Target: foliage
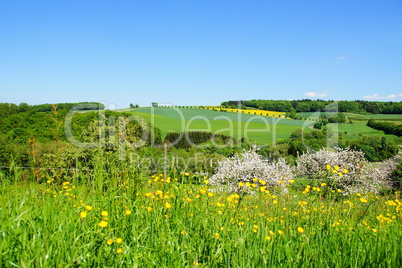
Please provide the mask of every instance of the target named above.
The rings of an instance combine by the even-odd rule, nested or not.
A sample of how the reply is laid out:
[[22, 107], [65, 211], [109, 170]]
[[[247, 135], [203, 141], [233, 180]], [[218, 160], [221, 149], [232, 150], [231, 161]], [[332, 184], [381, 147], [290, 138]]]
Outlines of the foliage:
[[375, 121], [374, 119], [370, 119], [367, 123], [367, 127], [368, 126], [375, 129], [384, 131], [385, 134], [392, 134], [397, 136], [400, 137], [402, 136], [402, 125], [398, 125], [393, 123], [387, 122], [383, 122]]
[[297, 171], [299, 176], [303, 176], [314, 180], [314, 183], [318, 185], [326, 182], [333, 190], [341, 189], [345, 193], [357, 193], [378, 192], [383, 189], [389, 188], [391, 185], [390, 181], [391, 173], [395, 170], [396, 166], [395, 160], [391, 159], [375, 165], [368, 163], [362, 152], [339, 148], [335, 151], [331, 151], [323, 149], [315, 153], [307, 153], [300, 156], [297, 160]]
[[280, 100], [252, 100], [230, 101], [223, 102], [221, 106], [237, 108], [239, 105], [243, 108], [250, 107], [267, 110], [286, 112], [309, 112], [324, 111], [328, 109], [328, 105], [335, 104], [339, 112], [358, 113], [387, 114], [402, 114], [402, 103], [398, 102], [390, 102], [368, 101], [359, 100], [353, 101], [336, 101], [328, 100], [330, 101], [319, 100], [303, 99], [301, 100], [294, 100], [290, 101]]
[[277, 188], [284, 190], [286, 186], [294, 177], [292, 168], [282, 159], [275, 162], [269, 162], [263, 159], [261, 155], [257, 154], [255, 146], [249, 150], [245, 150], [239, 155], [235, 155], [219, 162], [215, 173], [210, 180], [211, 185], [222, 186], [231, 192], [241, 193], [246, 192], [262, 190], [264, 191], [268, 189]]

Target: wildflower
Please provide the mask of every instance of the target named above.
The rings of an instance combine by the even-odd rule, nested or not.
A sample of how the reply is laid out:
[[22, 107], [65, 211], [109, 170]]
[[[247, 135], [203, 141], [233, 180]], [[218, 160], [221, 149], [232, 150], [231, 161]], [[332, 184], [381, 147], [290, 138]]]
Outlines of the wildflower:
[[219, 239], [220, 237], [219, 233], [215, 233], [214, 235], [216, 239]]
[[186, 231], [182, 230], [184, 231], [181, 231], [181, 234], [184, 235], [186, 234]]
[[89, 211], [91, 211], [93, 208], [90, 206], [85, 206], [85, 209]]
[[87, 217], [87, 212], [86, 211], [82, 211], [81, 213], [80, 211], [80, 217], [83, 218]]
[[121, 252], [122, 254], [122, 249], [120, 248], [119, 247], [116, 251], [116, 253], [120, 254]]
[[107, 241], [107, 245], [111, 245], [113, 242], [113, 240], [112, 239], [108, 239]]
[[165, 206], [168, 210], [169, 209], [173, 206], [171, 204], [167, 203], [166, 202]]
[[120, 244], [121, 242], [122, 244], [122, 238], [117, 238], [116, 241], [116, 243]]
[[343, 173], [346, 174], [349, 172], [347, 169], [343, 169]]
[[269, 241], [270, 239], [271, 241], [271, 236], [266, 236], [265, 239]]
[[279, 184], [283, 184], [283, 181], [281, 180], [278, 181]]
[[208, 180], [204, 180], [204, 184], [209, 184], [209, 181]]
[[334, 168], [337, 172], [340, 168], [338, 165], [335, 165]]
[[327, 184], [328, 183], [323, 183], [322, 182], [321, 187], [325, 187]]
[[291, 183], [294, 183], [296, 181], [292, 179], [288, 181]]
[[101, 221], [99, 224], [100, 227], [104, 228], [108, 226], [108, 222], [105, 221]]
[[214, 195], [212, 192], [208, 192], [208, 196], [211, 197]]
[[278, 234], [281, 235], [284, 233], [282, 230], [278, 230]]
[[131, 210], [126, 210], [125, 213], [127, 215], [131, 215], [132, 214]]
[[205, 194], [207, 191], [205, 189], [201, 189], [200, 192], [201, 194]]
[[149, 212], [152, 211], [152, 207], [147, 207], [147, 211]]
[[103, 217], [107, 217], [108, 216], [108, 212], [106, 211], [102, 211], [101, 214]]
[[326, 169], [328, 170], [331, 170], [331, 165], [326, 165]]
[[369, 201], [367, 199], [362, 197], [361, 199], [360, 197], [360, 201], [363, 203], [367, 203]]
[[374, 228], [371, 230], [375, 233], [379, 232], [378, 231], [378, 230]]
[[268, 232], [270, 236], [272, 236], [276, 234], [272, 231], [270, 231]]
[[193, 263], [194, 266], [199, 266], [199, 262], [195, 261]]
[[243, 182], [239, 182], [238, 185], [242, 187], [243, 185], [244, 187], [244, 183]]
[[304, 233], [304, 229], [303, 228], [299, 226], [297, 229], [298, 232], [300, 233]]

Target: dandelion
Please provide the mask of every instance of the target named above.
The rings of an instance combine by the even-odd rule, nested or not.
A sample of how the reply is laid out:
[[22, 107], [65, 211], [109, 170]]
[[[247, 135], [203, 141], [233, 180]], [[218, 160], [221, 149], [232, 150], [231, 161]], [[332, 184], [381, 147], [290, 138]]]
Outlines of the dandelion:
[[116, 253], [120, 254], [121, 252], [122, 254], [122, 249], [120, 248], [119, 247], [116, 251]]
[[169, 209], [173, 206], [171, 204], [167, 203], [166, 202], [165, 206], [168, 210]]
[[220, 237], [219, 233], [215, 233], [214, 235], [216, 239], [219, 239]]
[[367, 203], [369, 201], [367, 199], [362, 197], [361, 199], [360, 197], [360, 201], [363, 203]]
[[108, 216], [108, 212], [106, 211], [102, 211], [101, 214], [103, 217], [107, 217]]
[[83, 218], [87, 217], [87, 215], [88, 215], [86, 211], [82, 211], [81, 213], [80, 211], [80, 217]]
[[121, 242], [122, 244], [122, 238], [117, 238], [116, 241], [116, 243], [120, 244]]
[[323, 183], [322, 182], [321, 187], [325, 187], [327, 184], [328, 183]]
[[106, 243], [108, 244], [106, 245], [112, 245], [113, 241], [112, 239], [108, 239]]
[[284, 233], [282, 230], [278, 230], [278, 234], [281, 235]]
[[181, 234], [184, 235], [186, 234], [186, 231], [182, 230], [184, 231], [181, 231]]
[[296, 181], [292, 179], [288, 181], [291, 183], [294, 183]]
[[152, 211], [152, 207], [147, 207], [147, 211], [149, 212]]
[[238, 184], [241, 188], [242, 186], [243, 188], [244, 184], [243, 182], [239, 182]]
[[328, 170], [331, 170], [331, 165], [326, 165], [326, 169]]
[[194, 266], [199, 266], [199, 262], [195, 261], [193, 263]]
[[211, 197], [214, 195], [212, 192], [208, 192], [208, 196]]
[[90, 206], [85, 206], [85, 209], [89, 211], [91, 211], [93, 208]]
[[101, 221], [99, 224], [100, 227], [104, 228], [108, 226], [108, 222], [105, 221]]
[[298, 232], [300, 233], [304, 233], [305, 232], [303, 228], [299, 226], [297, 229]]
[[271, 236], [266, 236], [265, 239], [269, 241], [270, 239], [271, 241]]
[[200, 192], [201, 194], [205, 194], [207, 191], [205, 189], [201, 189]]

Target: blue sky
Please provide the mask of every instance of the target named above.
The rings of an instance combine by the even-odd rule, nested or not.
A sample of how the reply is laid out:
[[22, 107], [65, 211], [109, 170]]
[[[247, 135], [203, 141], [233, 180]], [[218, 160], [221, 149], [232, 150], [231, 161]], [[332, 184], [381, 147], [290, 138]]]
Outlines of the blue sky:
[[402, 101], [402, 0], [369, 1], [317, 1], [213, 0], [160, 1], [154, 0], [135, 1], [107, 0], [85, 1], [2, 0], [0, 4], [0, 102], [20, 103], [25, 102], [32, 104], [89, 101], [102, 101], [109, 107], [126, 108], [131, 103], [146, 106], [153, 102], [178, 105], [217, 105], [226, 100], [253, 99], [295, 99], [310, 98], [355, 100], [360, 99]]

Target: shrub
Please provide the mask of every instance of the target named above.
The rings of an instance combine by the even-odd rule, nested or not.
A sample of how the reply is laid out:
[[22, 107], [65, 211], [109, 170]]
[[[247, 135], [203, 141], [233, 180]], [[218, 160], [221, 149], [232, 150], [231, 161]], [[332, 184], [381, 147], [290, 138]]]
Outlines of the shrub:
[[[294, 173], [292, 168], [288, 165], [283, 158], [275, 162], [269, 162], [268, 160], [264, 160], [262, 156], [256, 153], [257, 149], [258, 148], [254, 147], [249, 150], [245, 150], [240, 154], [223, 160], [219, 162], [214, 174], [209, 181], [211, 185], [223, 186], [222, 189], [229, 189], [229, 191], [239, 193], [251, 193], [254, 191], [261, 190], [260, 186], [264, 186], [268, 189], [273, 188], [281, 190], [286, 190], [286, 186], [290, 180], [294, 178]], [[248, 186], [244, 187], [243, 184]]]
[[315, 153], [308, 153], [304, 154], [297, 159], [297, 175], [312, 179], [315, 184], [326, 183], [331, 187], [341, 189], [345, 194], [356, 193], [358, 192], [363, 193], [372, 192], [377, 193], [383, 189], [391, 188], [391, 181], [390, 183], [391, 174], [396, 167], [395, 159], [391, 159], [380, 163], [369, 163], [364, 157], [364, 153], [360, 151], [355, 151], [348, 149], [338, 149], [334, 151], [323, 149]]

